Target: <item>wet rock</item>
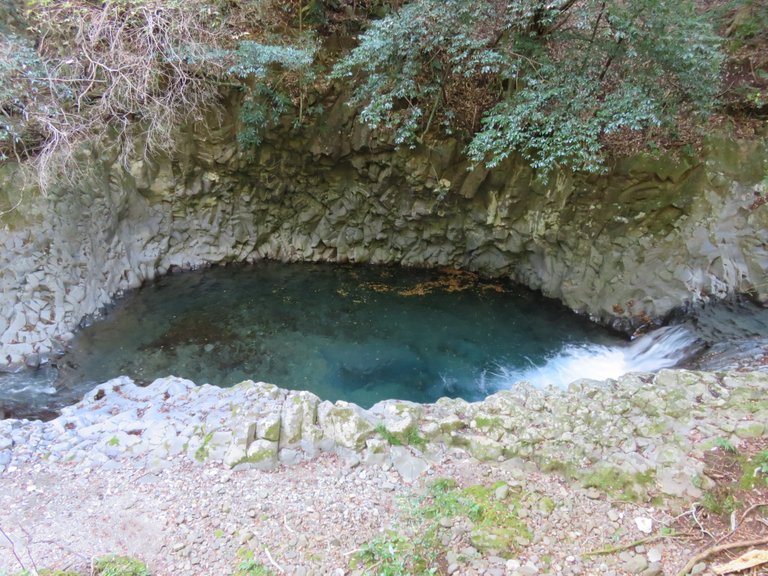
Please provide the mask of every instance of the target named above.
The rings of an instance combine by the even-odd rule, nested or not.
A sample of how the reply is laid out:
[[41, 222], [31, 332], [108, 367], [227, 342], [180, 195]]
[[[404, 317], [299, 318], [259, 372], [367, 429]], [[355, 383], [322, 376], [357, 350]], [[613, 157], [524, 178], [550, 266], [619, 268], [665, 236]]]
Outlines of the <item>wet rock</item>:
[[[472, 268], [511, 278], [559, 299], [572, 308], [626, 330], [661, 316], [682, 303], [745, 293], [762, 302], [768, 301], [765, 247], [758, 240], [768, 218], [763, 207], [748, 210], [756, 194], [762, 194], [762, 176], [754, 172], [766, 155], [763, 141], [739, 142], [717, 137], [696, 167], [666, 159], [628, 158], [600, 179], [564, 172], [545, 185], [533, 183], [532, 169], [514, 160], [495, 170], [477, 169], [465, 174], [458, 146], [435, 142], [429, 149], [393, 150], [348, 118], [322, 119], [332, 134], [352, 134], [351, 138], [328, 139], [309, 130], [306, 142], [278, 130], [260, 146], [258, 158], [246, 162], [231, 140], [236, 118], [216, 120], [217, 137], [185, 133], [176, 157], [131, 161], [128, 170], [104, 158], [93, 177], [78, 183], [76, 194], [42, 196], [29, 193], [14, 213], [3, 216], [0, 237], [2, 247], [0, 321], [0, 362], [21, 362], [30, 354], [44, 354], [115, 295], [176, 268], [187, 269], [209, 263], [257, 260], [332, 260]], [[274, 201], [289, 186], [292, 202]], [[315, 160], [307, 163], [303, 150], [312, 150]], [[279, 176], [266, 167], [280, 165]]]

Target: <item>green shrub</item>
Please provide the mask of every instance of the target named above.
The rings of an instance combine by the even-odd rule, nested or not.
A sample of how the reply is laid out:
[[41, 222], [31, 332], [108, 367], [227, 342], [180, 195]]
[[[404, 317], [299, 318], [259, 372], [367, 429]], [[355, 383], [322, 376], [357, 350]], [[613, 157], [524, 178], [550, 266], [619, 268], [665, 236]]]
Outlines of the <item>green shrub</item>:
[[[543, 177], [560, 165], [593, 173], [603, 170], [606, 138], [626, 132], [663, 128], [673, 131], [680, 113], [708, 113], [716, 102], [723, 55], [707, 14], [699, 13], [692, 1], [653, 0], [592, 2], [508, 3], [502, 7], [489, 0], [415, 0], [370, 27], [354, 50], [334, 68], [336, 78], [354, 78], [353, 102], [363, 106], [360, 119], [372, 128], [389, 130], [396, 144], [415, 145], [436, 125], [449, 133], [462, 127], [470, 133], [469, 156], [475, 162], [494, 166], [513, 154], [521, 154]], [[480, 124], [461, 125], [462, 118], [480, 119]]]
[[147, 567], [141, 562], [135, 559], [123, 556], [114, 555], [110, 555], [95, 559], [94, 564], [94, 576], [151, 576]]

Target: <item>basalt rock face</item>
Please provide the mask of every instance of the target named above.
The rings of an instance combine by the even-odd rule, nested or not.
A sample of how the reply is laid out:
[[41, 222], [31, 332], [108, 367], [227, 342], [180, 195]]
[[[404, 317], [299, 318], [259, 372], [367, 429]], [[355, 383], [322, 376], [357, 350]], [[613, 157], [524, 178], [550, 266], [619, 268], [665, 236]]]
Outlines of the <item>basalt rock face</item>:
[[[653, 320], [688, 302], [743, 293], [763, 303], [768, 302], [768, 206], [763, 204], [766, 143], [712, 140], [701, 161], [635, 158], [616, 164], [606, 176], [557, 175], [543, 185], [523, 163], [511, 160], [492, 172], [481, 168], [469, 171], [458, 142], [448, 140], [397, 150], [358, 125], [341, 98], [298, 135], [287, 128], [270, 132], [260, 146], [244, 152], [237, 147], [235, 121], [225, 119], [212, 130], [189, 129], [180, 136], [181, 147], [174, 157], [135, 162], [127, 170], [94, 153], [87, 162], [98, 167], [92, 177], [42, 198], [27, 194], [17, 209], [0, 219], [0, 260], [0, 362], [11, 365], [45, 356], [87, 316], [95, 313], [116, 295], [175, 267], [264, 259], [389, 263], [410, 266], [452, 266], [515, 279], [603, 322], [628, 330]], [[0, 171], [0, 211], [14, 203], [19, 194], [11, 165]]]

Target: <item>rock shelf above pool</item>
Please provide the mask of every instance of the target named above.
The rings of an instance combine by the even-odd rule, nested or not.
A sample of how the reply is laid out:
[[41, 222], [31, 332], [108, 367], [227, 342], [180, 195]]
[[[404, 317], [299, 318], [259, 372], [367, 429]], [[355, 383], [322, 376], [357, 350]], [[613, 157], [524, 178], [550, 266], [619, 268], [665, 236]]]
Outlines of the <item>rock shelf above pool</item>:
[[476, 403], [445, 398], [428, 405], [389, 400], [365, 410], [351, 403], [322, 401], [309, 392], [284, 390], [270, 384], [247, 381], [227, 389], [173, 377], [161, 378], [143, 389], [124, 376], [95, 387], [80, 403], [64, 409], [60, 417], [52, 421], [0, 420], [0, 471], [29, 460], [70, 461], [80, 468], [111, 467], [129, 464], [153, 468], [172, 458], [187, 458], [194, 462], [218, 461], [232, 467], [250, 466], [266, 469], [311, 458], [323, 451], [336, 451], [348, 466], [375, 465], [394, 468], [407, 480], [414, 479], [452, 450], [463, 450], [479, 460], [509, 461], [511, 465], [557, 471], [589, 484], [597, 481], [626, 496], [644, 496], [656, 492], [668, 497], [695, 497], [700, 495], [702, 467], [699, 456], [724, 438], [737, 445], [741, 439], [764, 436], [768, 419], [768, 373], [711, 373], [664, 369], [656, 374], [629, 374], [613, 382], [577, 381], [566, 390], [532, 388], [524, 383]]

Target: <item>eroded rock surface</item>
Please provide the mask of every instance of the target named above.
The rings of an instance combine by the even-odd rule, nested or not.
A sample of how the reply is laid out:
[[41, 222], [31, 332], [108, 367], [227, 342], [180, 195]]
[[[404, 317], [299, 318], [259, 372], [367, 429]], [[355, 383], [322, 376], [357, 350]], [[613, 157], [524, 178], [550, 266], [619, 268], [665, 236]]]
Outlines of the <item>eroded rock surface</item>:
[[[238, 151], [231, 119], [209, 133], [185, 133], [177, 158], [135, 162], [127, 172], [107, 158], [90, 157], [97, 173], [86, 180], [42, 198], [27, 190], [18, 208], [0, 219], [0, 364], [15, 365], [43, 360], [60, 346], [84, 318], [86, 322], [115, 296], [172, 269], [262, 259], [401, 264], [407, 266], [450, 266], [513, 278], [603, 322], [628, 330], [657, 319], [687, 303], [742, 293], [764, 303], [768, 300], [768, 205], [758, 200], [766, 194], [763, 170], [766, 149], [764, 141], [742, 143], [713, 138], [701, 162], [636, 158], [613, 166], [609, 175], [594, 178], [561, 173], [542, 185], [530, 169], [513, 160], [493, 171], [469, 168], [456, 141], [435, 142], [413, 150], [394, 150], [363, 132], [340, 101], [302, 134], [271, 134], [257, 150]], [[0, 206], [11, 206], [21, 194], [11, 165], [0, 172]]]
[[657, 374], [632, 374], [609, 382], [578, 381], [567, 390], [541, 390], [522, 384], [477, 403], [448, 398], [423, 406], [393, 400], [380, 403], [367, 411], [351, 403], [321, 401], [308, 392], [287, 391], [268, 384], [247, 381], [227, 390], [173, 377], [159, 379], [146, 388], [137, 387], [129, 378], [118, 378], [96, 388], [77, 405], [64, 409], [60, 417], [50, 422], [8, 420], [0, 422], [0, 465], [4, 470], [17, 462], [45, 458], [52, 461], [76, 461], [81, 468], [116, 466], [121, 460], [141, 461], [150, 466], [184, 453], [192, 462], [219, 461], [231, 467], [273, 468], [280, 463], [296, 463], [333, 450], [351, 466], [388, 464], [412, 481], [447, 454], [458, 449], [481, 461], [531, 462], [542, 470], [554, 470], [632, 499], [656, 490], [669, 497], [698, 497], [701, 484], [694, 485], [694, 478], [702, 474], [700, 454], [719, 440], [738, 441], [763, 435], [768, 417], [768, 373], [707, 373], [665, 369]]

